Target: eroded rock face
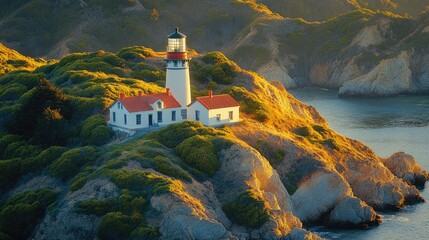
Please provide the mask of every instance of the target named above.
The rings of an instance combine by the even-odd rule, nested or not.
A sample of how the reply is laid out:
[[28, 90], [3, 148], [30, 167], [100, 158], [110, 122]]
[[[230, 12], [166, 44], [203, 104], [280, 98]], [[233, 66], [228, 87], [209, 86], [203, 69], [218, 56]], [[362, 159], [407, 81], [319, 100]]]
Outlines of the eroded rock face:
[[370, 225], [379, 224], [381, 221], [380, 215], [379, 217], [374, 210], [365, 203], [358, 198], [354, 197], [347, 196], [339, 202], [331, 212], [329, 216], [329, 224], [333, 226], [340, 227], [340, 226], [347, 227], [355, 227], [357, 226], [366, 227]]
[[210, 206], [196, 206], [197, 202], [184, 200], [181, 195], [169, 194], [162, 194], [164, 195], [152, 197], [151, 202], [151, 206], [162, 213], [162, 219], [159, 230], [164, 239], [238, 239], [225, 229], [225, 228], [215, 217], [206, 211], [206, 207], [210, 208]]
[[397, 95], [404, 92], [413, 92], [412, 85], [412, 73], [410, 69], [410, 60], [407, 52], [402, 52], [400, 55], [394, 58], [381, 61], [375, 68], [368, 73], [345, 83], [339, 90], [339, 96], [390, 96]]
[[[270, 210], [271, 220], [263, 225], [262, 227], [251, 232], [249, 237], [256, 238], [275, 239], [285, 235], [296, 227], [302, 227], [301, 221], [292, 214], [292, 203], [290, 197], [281, 181], [279, 176], [267, 160], [254, 149], [243, 143], [238, 143], [226, 150], [222, 151], [221, 156], [222, 166], [214, 178], [214, 186], [216, 190], [218, 198], [222, 201], [227, 201], [235, 198], [240, 194], [248, 190], [256, 191], [259, 195], [263, 197], [266, 207]], [[238, 230], [233, 233], [239, 236], [245, 236], [245, 232], [240, 232], [243, 230]]]
[[38, 227], [35, 232], [35, 239], [63, 239], [67, 240], [84, 239], [93, 239], [96, 235], [98, 226], [101, 220], [100, 217], [93, 215], [86, 215], [77, 213], [76, 208], [78, 203], [94, 199], [101, 200], [111, 197], [115, 197], [119, 195], [119, 189], [110, 181], [106, 179], [96, 179], [88, 182], [83, 188], [64, 197], [58, 204], [57, 210], [47, 215], [43, 221]]
[[294, 213], [304, 222], [312, 222], [320, 219], [323, 214], [329, 213], [336, 205], [339, 202], [347, 196], [351, 196], [352, 192], [346, 181], [338, 174], [334, 172], [329, 172], [321, 171], [312, 174], [308, 179], [301, 183], [296, 192], [292, 195], [295, 211]]
[[418, 186], [424, 186], [426, 181], [429, 179], [429, 175], [427, 171], [423, 170], [421, 166], [417, 163], [413, 156], [410, 155], [403, 152], [398, 152], [386, 159], [382, 159], [383, 164], [396, 176], [406, 182]]

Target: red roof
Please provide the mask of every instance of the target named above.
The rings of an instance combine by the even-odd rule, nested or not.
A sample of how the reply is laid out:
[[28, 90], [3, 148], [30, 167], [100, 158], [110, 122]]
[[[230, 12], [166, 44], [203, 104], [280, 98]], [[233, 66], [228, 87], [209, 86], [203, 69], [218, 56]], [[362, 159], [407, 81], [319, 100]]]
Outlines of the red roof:
[[205, 108], [209, 110], [214, 109], [226, 108], [231, 107], [235, 107], [240, 106], [239, 103], [234, 100], [230, 95], [226, 94], [221, 94], [223, 95], [215, 95], [209, 96], [197, 97], [194, 102], [189, 105], [191, 105], [196, 101], [200, 102]]
[[182, 106], [177, 102], [177, 101], [171, 94], [169, 95], [166, 93], [159, 93], [161, 94], [156, 94], [137, 96], [133, 96], [122, 98], [121, 97], [118, 101], [130, 112], [137, 112], [154, 110], [151, 106], [150, 104], [152, 104], [159, 100], [161, 100], [164, 104], [164, 108], [178, 108]]

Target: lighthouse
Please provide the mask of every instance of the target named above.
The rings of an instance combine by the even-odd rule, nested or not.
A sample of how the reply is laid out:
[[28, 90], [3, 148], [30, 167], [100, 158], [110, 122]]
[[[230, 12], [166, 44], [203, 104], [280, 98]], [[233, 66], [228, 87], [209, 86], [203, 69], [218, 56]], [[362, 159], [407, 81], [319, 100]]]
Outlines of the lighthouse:
[[187, 56], [186, 47], [186, 37], [184, 34], [180, 33], [178, 28], [176, 27], [174, 32], [168, 36], [167, 50], [166, 65], [166, 87], [176, 99], [180, 104], [182, 108], [181, 114], [183, 119], [187, 119], [187, 107], [191, 102], [190, 80], [189, 71], [189, 60]]

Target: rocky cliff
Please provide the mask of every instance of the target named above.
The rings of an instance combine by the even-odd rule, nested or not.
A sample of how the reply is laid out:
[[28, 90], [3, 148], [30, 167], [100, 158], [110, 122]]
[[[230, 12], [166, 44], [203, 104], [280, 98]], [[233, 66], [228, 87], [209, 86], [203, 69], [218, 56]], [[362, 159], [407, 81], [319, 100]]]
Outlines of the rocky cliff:
[[[361, 143], [335, 133], [314, 108], [298, 101], [280, 84], [271, 83], [256, 73], [244, 70], [220, 53], [211, 53], [201, 56], [194, 54], [191, 66], [193, 94], [206, 94], [209, 84], [217, 86], [216, 92], [230, 93], [241, 105], [241, 122], [236, 125], [210, 128], [191, 121], [172, 125], [152, 132], [131, 137], [117, 135], [112, 139], [104, 119], [95, 113], [103, 112], [117, 96], [118, 91], [135, 94], [142, 89], [147, 93], [163, 91], [159, 85], [163, 84], [162, 54], [143, 47], [125, 48], [117, 53], [99, 52], [74, 54], [33, 71], [8, 73], [0, 77], [1, 89], [21, 86], [22, 98], [4, 98], [1, 113], [24, 110], [32, 104], [36, 93], [43, 93], [50, 98], [38, 104], [47, 107], [39, 112], [26, 112], [39, 120], [33, 132], [21, 132], [7, 124], [20, 116], [12, 112], [10, 117], [1, 119], [1, 132], [0, 189], [3, 193], [0, 214], [0, 236], [13, 239], [33, 237], [37, 239], [75, 239], [79, 238], [122, 239], [320, 239], [317, 235], [303, 229], [308, 224], [319, 224], [332, 227], [365, 228], [380, 224], [382, 220], [376, 211], [383, 209], [398, 209], [423, 199], [414, 184], [422, 185], [429, 177], [411, 156], [399, 152], [388, 159], [381, 159], [370, 149]], [[39, 131], [48, 127], [54, 137], [68, 136], [64, 143], [53, 142]], [[66, 118], [69, 105], [72, 119]], [[228, 76], [218, 75], [224, 71], [230, 72]], [[40, 82], [38, 76], [49, 79]], [[217, 80], [209, 82], [208, 78]]]

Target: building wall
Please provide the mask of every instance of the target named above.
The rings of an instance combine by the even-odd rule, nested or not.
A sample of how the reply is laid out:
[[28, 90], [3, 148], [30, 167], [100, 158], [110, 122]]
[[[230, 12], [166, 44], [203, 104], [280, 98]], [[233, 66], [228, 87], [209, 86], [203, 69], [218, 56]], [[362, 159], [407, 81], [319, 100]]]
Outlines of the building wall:
[[[183, 109], [184, 108], [191, 103], [190, 80], [189, 73], [188, 60], [167, 60], [166, 83], [166, 88], [170, 89], [171, 93], [181, 105]], [[176, 61], [177, 65], [173, 65]]]
[[208, 119], [209, 113], [208, 113], [209, 111], [199, 102], [197, 101], [188, 107], [188, 120], [191, 120], [196, 121], [196, 116], [195, 112], [198, 111], [200, 112], [200, 117], [199, 121], [203, 124], [205, 125], [209, 125], [209, 117]]
[[[161, 126], [170, 124], [174, 123], [183, 122], [180, 113], [181, 109], [179, 108], [160, 109], [156, 108], [152, 111], [136, 112], [129, 113], [124, 107], [118, 109], [118, 101], [110, 109], [110, 117], [109, 122], [112, 126], [116, 126], [120, 129], [124, 129], [133, 130], [149, 127], [149, 115], [152, 115], [152, 120], [154, 125], [158, 124]], [[158, 123], [158, 111], [162, 111], [162, 123]], [[172, 121], [172, 112], [176, 110], [176, 121]], [[139, 113], [141, 116], [141, 124], [137, 124], [136, 120]], [[127, 115], [127, 124], [124, 123], [124, 115]], [[113, 121], [113, 113], [117, 114], [116, 115], [116, 122]]]
[[[199, 121], [203, 124], [207, 126], [215, 126], [219, 125], [232, 123], [239, 122], [239, 107], [234, 107], [217, 109], [207, 110], [200, 102], [196, 101], [190, 107], [189, 105], [188, 114], [188, 119], [190, 120], [194, 120], [195, 122], [196, 118], [195, 111], [200, 111], [200, 119]], [[229, 112], [232, 111], [233, 113], [233, 118], [231, 121], [229, 118]], [[220, 114], [220, 121], [217, 121], [217, 114]]]
[[[208, 111], [208, 126], [215, 126], [219, 125], [232, 123], [239, 122], [239, 107], [237, 106], [238, 107], [233, 107], [217, 109], [212, 109]], [[233, 115], [233, 117], [230, 121], [229, 116], [229, 112], [231, 112], [232, 110]], [[220, 114], [220, 121], [217, 120], [217, 115]]]

